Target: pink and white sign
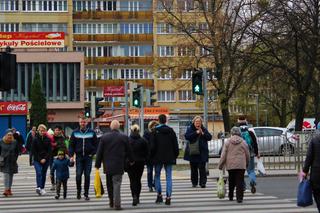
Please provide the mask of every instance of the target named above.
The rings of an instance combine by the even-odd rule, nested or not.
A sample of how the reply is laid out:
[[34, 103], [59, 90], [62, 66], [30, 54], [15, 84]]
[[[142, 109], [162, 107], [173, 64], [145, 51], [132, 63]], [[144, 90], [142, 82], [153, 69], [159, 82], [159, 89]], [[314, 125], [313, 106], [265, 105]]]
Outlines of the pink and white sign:
[[104, 97], [121, 97], [125, 96], [125, 91], [124, 86], [105, 86], [104, 89]]
[[0, 102], [0, 114], [6, 114], [11, 115], [15, 114], [22, 115], [26, 115], [28, 112], [28, 107], [27, 102]]

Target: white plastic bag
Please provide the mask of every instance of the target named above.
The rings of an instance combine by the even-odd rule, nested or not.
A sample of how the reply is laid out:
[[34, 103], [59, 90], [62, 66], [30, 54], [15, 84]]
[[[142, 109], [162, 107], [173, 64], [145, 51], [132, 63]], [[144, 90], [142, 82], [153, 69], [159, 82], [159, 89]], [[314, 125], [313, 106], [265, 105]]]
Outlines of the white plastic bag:
[[217, 185], [217, 195], [219, 199], [221, 199], [225, 198], [226, 190], [225, 184], [223, 176], [223, 173], [220, 169], [219, 179]]
[[258, 159], [257, 160], [257, 169], [260, 175], [266, 175], [266, 172], [264, 167], [263, 162], [261, 158], [260, 158]]

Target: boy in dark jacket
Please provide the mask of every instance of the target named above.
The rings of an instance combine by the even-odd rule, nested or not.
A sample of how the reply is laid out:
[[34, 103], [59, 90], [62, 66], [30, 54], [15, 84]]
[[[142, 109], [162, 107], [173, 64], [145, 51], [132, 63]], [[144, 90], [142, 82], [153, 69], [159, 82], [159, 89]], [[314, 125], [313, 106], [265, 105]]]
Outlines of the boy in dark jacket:
[[60, 195], [61, 183], [63, 186], [63, 198], [66, 199], [67, 193], [67, 181], [69, 178], [69, 171], [70, 161], [69, 159], [65, 157], [65, 152], [61, 150], [62, 151], [58, 151], [58, 156], [54, 160], [52, 168], [53, 172], [57, 171], [56, 172], [56, 194], [55, 199], [59, 199]]

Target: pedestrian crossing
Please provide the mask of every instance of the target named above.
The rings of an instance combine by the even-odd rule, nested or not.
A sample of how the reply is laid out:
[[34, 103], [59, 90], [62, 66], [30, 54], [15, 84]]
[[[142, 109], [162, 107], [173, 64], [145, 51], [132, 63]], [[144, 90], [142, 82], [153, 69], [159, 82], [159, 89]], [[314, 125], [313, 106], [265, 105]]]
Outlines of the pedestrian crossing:
[[[206, 188], [192, 188], [189, 179], [183, 176], [174, 175], [172, 200], [171, 207], [164, 204], [155, 204], [156, 194], [148, 191], [146, 180], [146, 175], [143, 176], [143, 186], [139, 206], [131, 206], [132, 201], [128, 177], [125, 173], [121, 190], [123, 212], [138, 213], [147, 213], [182, 212], [186, 213], [201, 212], [209, 212], [224, 213], [228, 212], [247, 213], [272, 213], [317, 212], [314, 206], [309, 208], [302, 208], [296, 207], [295, 201], [265, 195], [261, 193], [252, 194], [250, 193], [245, 193], [244, 202], [239, 204], [235, 201], [230, 201], [227, 199], [218, 199], [216, 193], [217, 188], [215, 179], [208, 179], [208, 183]], [[84, 199], [76, 200], [75, 168], [71, 168], [70, 172], [71, 176], [68, 182], [68, 195], [66, 200], [61, 198], [58, 200], [54, 199], [55, 193], [49, 190], [50, 186], [48, 178], [46, 188], [47, 194], [43, 196], [38, 196], [35, 191], [35, 173], [33, 167], [27, 166], [28, 162], [20, 162], [19, 174], [14, 176], [14, 182], [12, 190], [14, 195], [7, 198], [0, 196], [0, 212], [7, 213], [48, 212], [77, 212], [81, 213], [90, 212], [116, 212], [109, 208], [107, 194], [100, 198], [95, 198], [92, 185], [90, 188], [90, 201], [85, 201]], [[0, 172], [0, 190], [3, 191], [3, 176]], [[165, 184], [162, 180], [162, 186], [165, 190]], [[93, 176], [94, 172], [92, 172], [92, 176], [91, 185], [93, 182]], [[102, 177], [105, 186], [105, 179], [103, 174]]]

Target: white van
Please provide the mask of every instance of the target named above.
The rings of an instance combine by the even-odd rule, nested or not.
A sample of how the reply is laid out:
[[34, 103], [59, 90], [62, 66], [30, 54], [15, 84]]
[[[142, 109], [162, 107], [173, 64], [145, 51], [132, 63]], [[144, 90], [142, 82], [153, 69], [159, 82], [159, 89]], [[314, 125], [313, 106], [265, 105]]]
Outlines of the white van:
[[[303, 122], [302, 131], [305, 131], [312, 130], [316, 129], [316, 126], [314, 122], [315, 122], [315, 118], [304, 118]], [[289, 131], [293, 131], [295, 127], [295, 119], [291, 120], [287, 126], [287, 128]]]

